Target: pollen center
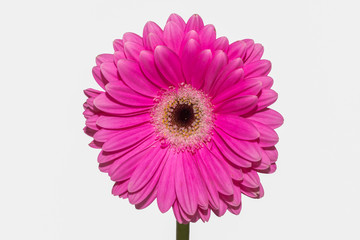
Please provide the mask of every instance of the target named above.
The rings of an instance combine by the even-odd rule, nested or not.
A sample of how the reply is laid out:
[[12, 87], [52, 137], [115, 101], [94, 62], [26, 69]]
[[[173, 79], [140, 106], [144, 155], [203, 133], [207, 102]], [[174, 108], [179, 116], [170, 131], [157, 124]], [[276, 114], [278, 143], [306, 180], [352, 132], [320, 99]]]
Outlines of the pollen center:
[[193, 122], [194, 122], [195, 118], [193, 106], [193, 104], [188, 105], [186, 104], [178, 104], [175, 108], [172, 113], [172, 124], [176, 125], [179, 127], [186, 127], [184, 128], [190, 127]]
[[182, 84], [179, 88], [171, 87], [167, 90], [163, 92], [154, 100], [155, 104], [152, 110], [152, 122], [158, 135], [162, 140], [165, 143], [179, 150], [188, 150], [192, 151], [203, 146], [204, 143], [211, 140], [214, 118], [213, 111], [213, 107], [207, 95], [187, 84]]

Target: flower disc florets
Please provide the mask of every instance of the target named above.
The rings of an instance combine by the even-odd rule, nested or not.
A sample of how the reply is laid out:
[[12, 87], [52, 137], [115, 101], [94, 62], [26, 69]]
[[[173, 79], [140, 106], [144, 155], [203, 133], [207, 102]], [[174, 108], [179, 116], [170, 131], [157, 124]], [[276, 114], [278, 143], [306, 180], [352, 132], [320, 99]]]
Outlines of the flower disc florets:
[[177, 150], [187, 150], [192, 151], [201, 147], [205, 143], [211, 140], [212, 131], [214, 124], [214, 120], [213, 107], [207, 95], [188, 84], [181, 84], [179, 88], [171, 87], [167, 90], [159, 95], [155, 100], [156, 103], [152, 110], [152, 120], [159, 137], [162, 138], [165, 143], [173, 147]]

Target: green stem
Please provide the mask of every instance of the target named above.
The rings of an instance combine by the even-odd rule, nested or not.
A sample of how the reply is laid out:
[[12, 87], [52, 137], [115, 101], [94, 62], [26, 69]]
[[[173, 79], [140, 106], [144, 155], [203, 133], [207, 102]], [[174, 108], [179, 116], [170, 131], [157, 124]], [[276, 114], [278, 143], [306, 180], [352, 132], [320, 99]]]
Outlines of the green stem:
[[181, 224], [177, 222], [176, 223], [176, 240], [189, 240], [189, 230], [190, 224]]

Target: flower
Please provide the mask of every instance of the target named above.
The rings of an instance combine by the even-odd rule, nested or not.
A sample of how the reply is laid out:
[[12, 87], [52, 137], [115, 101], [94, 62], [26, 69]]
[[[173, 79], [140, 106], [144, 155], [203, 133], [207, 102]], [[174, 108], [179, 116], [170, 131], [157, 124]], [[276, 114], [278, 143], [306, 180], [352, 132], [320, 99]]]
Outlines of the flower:
[[112, 190], [112, 194], [125, 198], [139, 210], [149, 206], [156, 198], [160, 212], [165, 212], [172, 208], [177, 221], [181, 223], [195, 222], [200, 219], [208, 222], [211, 211], [221, 217], [227, 210], [235, 215], [241, 212], [241, 198], [243, 194], [252, 198], [261, 198], [264, 192], [257, 173], [273, 173], [276, 169], [277, 151], [274, 145], [278, 142], [278, 136], [274, 129], [282, 125], [283, 119], [281, 114], [267, 107], [277, 100], [277, 93], [272, 90], [273, 79], [268, 76], [272, 65], [269, 61], [261, 59], [263, 52], [263, 46], [249, 39], [234, 42], [230, 44], [226, 37], [216, 37], [214, 25], [204, 25], [199, 15], [193, 15], [186, 23], [179, 15], [171, 14], [163, 30], [155, 22], [147, 22], [143, 30], [143, 37], [129, 32], [124, 34], [122, 39], [114, 40], [114, 54], [101, 54], [96, 59], [96, 65], [93, 69], [93, 76], [103, 90], [88, 89], [84, 91], [88, 99], [84, 104], [86, 123], [84, 131], [94, 139], [89, 146], [101, 149], [98, 159], [100, 170], [107, 173], [115, 183]]

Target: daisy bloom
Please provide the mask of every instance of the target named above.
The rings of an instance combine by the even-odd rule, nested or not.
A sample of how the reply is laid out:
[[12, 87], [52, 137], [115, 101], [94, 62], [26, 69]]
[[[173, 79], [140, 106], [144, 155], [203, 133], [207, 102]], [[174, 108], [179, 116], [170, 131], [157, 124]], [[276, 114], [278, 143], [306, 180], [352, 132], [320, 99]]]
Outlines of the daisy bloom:
[[217, 37], [214, 25], [205, 25], [199, 15], [193, 15], [186, 23], [179, 15], [171, 14], [163, 30], [154, 22], [147, 22], [144, 27], [142, 36], [129, 32], [124, 34], [122, 38], [114, 41], [114, 54], [100, 54], [96, 59], [96, 65], [92, 71], [94, 78], [102, 90], [88, 89], [84, 91], [88, 98], [84, 105], [86, 122], [85, 133], [94, 138], [90, 146], [101, 150], [98, 157], [100, 171], [106, 172], [115, 183], [112, 190], [112, 194], [125, 198], [138, 209], [143, 209], [156, 200], [161, 212], [166, 212], [171, 208], [178, 222], [184, 224], [199, 220], [208, 221], [212, 212], [219, 217], [227, 211], [238, 215], [241, 210], [241, 199], [243, 195], [253, 198], [261, 198], [264, 194], [258, 173], [273, 173], [276, 169], [277, 151], [274, 145], [278, 142], [278, 136], [274, 129], [282, 125], [283, 119], [281, 115], [268, 107], [275, 102], [278, 96], [272, 88], [273, 79], [268, 76], [272, 64], [267, 60], [261, 59], [264, 47], [250, 39], [246, 39], [230, 43], [226, 37]]

